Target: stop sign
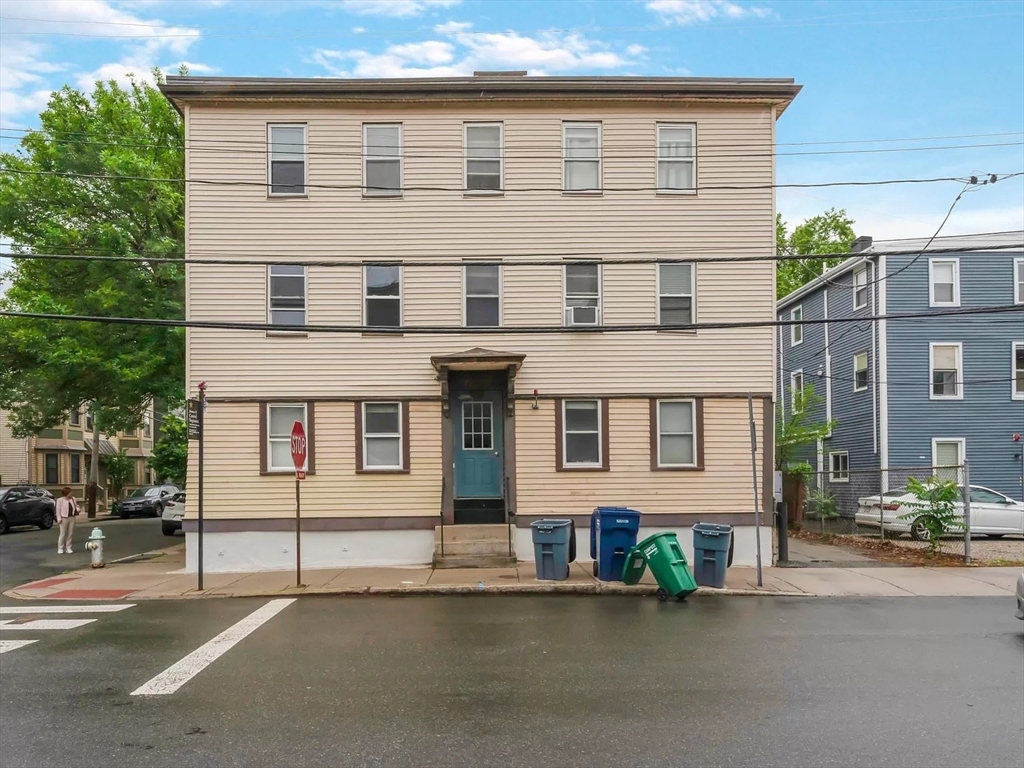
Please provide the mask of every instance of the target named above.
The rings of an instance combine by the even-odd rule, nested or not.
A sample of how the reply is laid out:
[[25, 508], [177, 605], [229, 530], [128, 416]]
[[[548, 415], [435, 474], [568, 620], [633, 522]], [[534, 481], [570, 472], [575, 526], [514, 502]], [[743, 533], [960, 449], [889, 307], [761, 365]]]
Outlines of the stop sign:
[[295, 421], [291, 433], [291, 454], [294, 466], [297, 474], [304, 475], [304, 469], [307, 457], [307, 444], [305, 431], [302, 422]]

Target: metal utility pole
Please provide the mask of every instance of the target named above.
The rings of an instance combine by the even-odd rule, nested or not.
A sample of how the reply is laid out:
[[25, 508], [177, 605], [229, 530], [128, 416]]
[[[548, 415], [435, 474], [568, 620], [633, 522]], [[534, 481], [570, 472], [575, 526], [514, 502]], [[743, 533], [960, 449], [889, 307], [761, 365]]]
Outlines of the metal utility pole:
[[750, 430], [752, 476], [753, 476], [753, 489], [755, 528], [756, 553], [757, 586], [763, 586], [761, 548], [761, 508], [759, 499], [756, 458], [757, 443], [752, 394], [748, 392], [748, 406]]
[[90, 403], [89, 410], [93, 424], [92, 435], [92, 442], [89, 479], [86, 496], [87, 519], [95, 519], [97, 503], [99, 458], [99, 432], [98, 417], [94, 405]]

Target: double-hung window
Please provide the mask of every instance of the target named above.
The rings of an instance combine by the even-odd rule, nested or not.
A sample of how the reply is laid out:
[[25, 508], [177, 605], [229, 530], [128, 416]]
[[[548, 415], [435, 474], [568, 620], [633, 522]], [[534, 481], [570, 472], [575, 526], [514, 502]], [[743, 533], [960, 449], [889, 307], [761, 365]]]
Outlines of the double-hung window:
[[286, 265], [270, 265], [268, 269], [268, 320], [271, 325], [280, 326], [302, 326], [306, 324], [306, 268], [302, 266]]
[[466, 327], [499, 327], [501, 323], [501, 267], [496, 264], [465, 264], [464, 269], [464, 318]]
[[407, 470], [404, 443], [407, 439], [406, 430], [406, 422], [403, 416], [403, 402], [362, 402], [355, 405], [361, 409], [360, 417], [361, 429], [359, 452], [361, 457], [359, 471], [400, 471]]
[[94, 416], [92, 412], [90, 406], [90, 410], [87, 410], [86, 415], [85, 423], [85, 427], [87, 431], [94, 431]]
[[793, 413], [797, 413], [803, 410], [804, 382], [804, 377], [803, 370], [791, 371], [791, 407]]
[[55, 453], [47, 453], [45, 456], [45, 483], [49, 485], [55, 485], [59, 483], [59, 454]]
[[149, 439], [147, 438], [152, 438], [152, 416], [149, 412], [143, 413], [143, 437]]
[[568, 191], [601, 191], [601, 125], [597, 123], [587, 123], [565, 122], [563, 126], [563, 190]]
[[865, 351], [854, 355], [854, 392], [867, 390], [869, 381], [869, 372], [868, 353]]
[[959, 269], [959, 259], [930, 259], [929, 264], [929, 278], [930, 306], [936, 307], [949, 306], [959, 306], [960, 302]]
[[69, 425], [77, 427], [81, 425], [81, 411], [80, 407], [76, 407], [70, 412], [69, 419]]
[[309, 463], [309, 457], [313, 438], [307, 420], [307, 403], [272, 403], [266, 405], [266, 437], [267, 441], [265, 471], [270, 472], [291, 472], [295, 470], [291, 455], [291, 433], [296, 422], [302, 423], [307, 437], [307, 470]]
[[269, 194], [273, 196], [288, 196], [305, 195], [307, 191], [307, 165], [306, 124], [268, 124], [268, 156]]
[[397, 265], [365, 265], [364, 270], [364, 325], [370, 327], [400, 327], [402, 323], [401, 267]]
[[1024, 342], [1015, 342], [1012, 346], [1013, 378], [1012, 389], [1012, 395], [1013, 399], [1017, 399], [1024, 400]]
[[931, 399], [963, 399], [962, 380], [962, 343], [931, 343], [930, 347]]
[[964, 462], [966, 445], [964, 438], [937, 438], [932, 440], [932, 460], [934, 476], [940, 480], [945, 481], [962, 482], [960, 474], [961, 466]]
[[596, 263], [566, 264], [564, 276], [564, 325], [569, 326], [596, 326], [601, 324], [601, 284], [600, 265]]
[[658, 325], [690, 325], [694, 323], [694, 305], [695, 295], [694, 264], [666, 264], [658, 264]]
[[829, 456], [830, 471], [829, 476], [829, 481], [833, 483], [840, 482], [844, 483], [849, 482], [849, 456], [848, 452], [831, 452]]
[[78, 484], [82, 482], [81, 473], [81, 455], [76, 453], [70, 455], [70, 482], [73, 484]]
[[1024, 304], [1024, 258], [1018, 258], [1013, 261], [1014, 271], [1014, 304]]
[[503, 189], [503, 123], [466, 123], [465, 128], [465, 191], [478, 193], [499, 192]]
[[602, 468], [604, 463], [602, 440], [602, 402], [598, 400], [566, 400], [561, 402], [562, 414], [561, 425], [563, 430], [561, 468]]
[[854, 271], [853, 275], [854, 309], [858, 309], [865, 308], [868, 303], [868, 271], [866, 266], [862, 266]]
[[657, 466], [666, 468], [681, 467], [697, 467], [697, 443], [695, 418], [696, 404], [691, 400], [657, 401]]
[[657, 170], [657, 187], [660, 192], [694, 191], [695, 187], [694, 143], [695, 126], [691, 124], [658, 124], [657, 129], [658, 161]]
[[363, 177], [363, 194], [369, 196], [398, 196], [402, 194], [402, 124], [364, 124]]
[[799, 324], [802, 320], [802, 305], [792, 308], [790, 320], [795, 324], [790, 326], [791, 334], [791, 346], [795, 346], [803, 342], [803, 326]]

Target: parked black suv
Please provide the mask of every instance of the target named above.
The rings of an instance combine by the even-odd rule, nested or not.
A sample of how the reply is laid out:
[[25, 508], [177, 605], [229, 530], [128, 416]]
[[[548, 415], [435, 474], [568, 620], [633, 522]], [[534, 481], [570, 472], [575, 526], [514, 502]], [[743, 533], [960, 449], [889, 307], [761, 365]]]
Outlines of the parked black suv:
[[117, 502], [115, 512], [123, 519], [135, 515], [142, 515], [154, 517], [161, 517], [166, 504], [180, 489], [173, 485], [155, 485], [136, 489], [127, 497]]
[[36, 526], [43, 530], [50, 529], [55, 521], [55, 501], [51, 493], [45, 489], [34, 486], [21, 485], [7, 488], [0, 488], [0, 534], [6, 533], [14, 526]]

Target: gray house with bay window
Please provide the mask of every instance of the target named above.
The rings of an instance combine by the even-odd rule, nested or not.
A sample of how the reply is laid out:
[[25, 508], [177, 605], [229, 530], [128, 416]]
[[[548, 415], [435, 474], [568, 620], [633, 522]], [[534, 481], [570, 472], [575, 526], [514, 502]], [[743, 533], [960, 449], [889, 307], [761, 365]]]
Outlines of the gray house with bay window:
[[[816, 469], [819, 486], [825, 484], [837, 498], [840, 514], [853, 517], [857, 498], [904, 486], [907, 476], [922, 476], [927, 467], [957, 465], [968, 459], [971, 482], [1017, 499], [1022, 499], [1024, 436], [1024, 231], [927, 239], [874, 242], [868, 237], [858, 238], [848, 259], [778, 302], [778, 320], [830, 320], [826, 323], [778, 327], [776, 387], [779, 406], [788, 415], [800, 406], [800, 392], [812, 384], [816, 395], [811, 418], [836, 422], [831, 434], [803, 457]], [[996, 306], [1011, 307], [1008, 312], [899, 320], [871, 319], [875, 316]]]

